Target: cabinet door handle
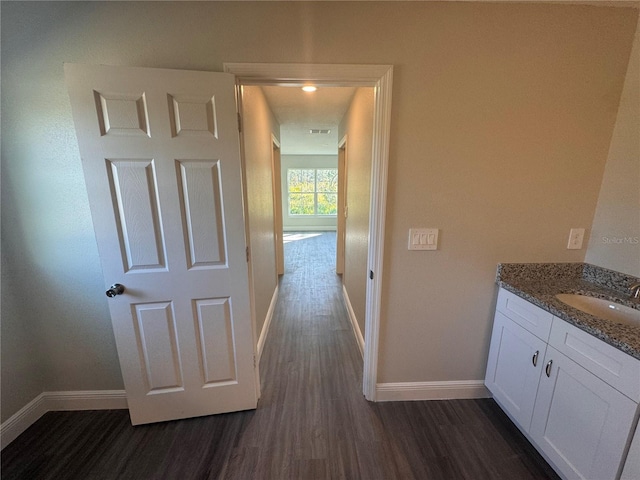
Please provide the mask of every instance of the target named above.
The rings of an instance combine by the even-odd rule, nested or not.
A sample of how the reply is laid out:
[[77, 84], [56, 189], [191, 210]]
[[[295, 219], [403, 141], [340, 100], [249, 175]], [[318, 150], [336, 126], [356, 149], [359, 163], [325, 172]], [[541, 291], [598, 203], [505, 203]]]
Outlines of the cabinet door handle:
[[553, 361], [554, 360], [550, 360], [547, 364], [545, 370], [547, 377], [550, 377], [551, 372], [551, 368]]
[[537, 365], [537, 363], [539, 352], [539, 351], [536, 351], [532, 358], [532, 362], [534, 367], [538, 366]]

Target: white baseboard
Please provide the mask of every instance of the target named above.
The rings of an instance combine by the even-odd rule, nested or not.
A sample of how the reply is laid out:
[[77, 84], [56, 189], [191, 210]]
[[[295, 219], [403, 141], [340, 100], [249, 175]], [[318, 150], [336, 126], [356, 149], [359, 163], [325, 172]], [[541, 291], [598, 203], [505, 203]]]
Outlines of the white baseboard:
[[279, 287], [280, 286], [276, 285], [265, 319], [262, 330], [259, 337], [257, 344], [257, 362], [259, 362], [261, 357], [268, 332], [269, 331], [275, 308], [279, 292]]
[[376, 384], [376, 401], [410, 401], [486, 398], [491, 396], [489, 392], [484, 385], [484, 380], [470, 380], [468, 381], [417, 382], [382, 383]]
[[48, 411], [45, 404], [44, 392], [35, 398], [8, 419], [0, 425], [0, 450], [10, 443]]
[[125, 390], [101, 390], [99, 391], [89, 391], [45, 392], [45, 396], [47, 411], [97, 410], [124, 409], [128, 408]]
[[128, 409], [125, 390], [101, 390], [99, 391], [43, 392], [0, 425], [0, 449], [4, 448], [46, 413], [52, 411], [89, 410]]
[[353, 330], [361, 355], [364, 356], [364, 348], [365, 342], [361, 331], [354, 311], [351, 303], [345, 286], [343, 284], [342, 290], [344, 299]]

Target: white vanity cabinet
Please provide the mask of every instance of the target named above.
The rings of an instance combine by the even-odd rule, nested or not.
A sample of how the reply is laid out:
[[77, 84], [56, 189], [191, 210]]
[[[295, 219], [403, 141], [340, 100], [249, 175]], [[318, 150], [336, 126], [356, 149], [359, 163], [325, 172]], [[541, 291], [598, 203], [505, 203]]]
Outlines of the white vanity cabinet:
[[549, 345], [544, 361], [545, 371], [540, 381], [534, 412], [529, 433], [531, 438], [544, 454], [567, 478], [604, 479], [616, 479], [631, 429], [637, 406], [633, 401]]
[[[501, 289], [497, 305], [485, 382], [494, 398], [561, 476], [570, 479], [615, 479], [619, 474], [635, 423], [640, 397], [640, 361], [628, 355], [507, 291]], [[535, 328], [523, 322], [523, 317], [535, 318]], [[534, 355], [538, 351], [536, 363]]]
[[499, 294], [488, 360], [485, 382], [495, 399], [521, 429], [529, 430], [535, 400], [552, 321], [552, 315], [546, 312], [505, 290], [501, 290]]

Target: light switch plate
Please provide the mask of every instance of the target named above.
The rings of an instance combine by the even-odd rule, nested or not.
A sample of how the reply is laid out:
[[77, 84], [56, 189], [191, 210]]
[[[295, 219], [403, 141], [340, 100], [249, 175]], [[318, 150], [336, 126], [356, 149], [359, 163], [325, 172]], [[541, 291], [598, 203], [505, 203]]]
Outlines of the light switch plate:
[[409, 230], [408, 250], [437, 250], [439, 229], [429, 228], [413, 228]]
[[581, 249], [582, 247], [585, 232], [585, 228], [571, 228], [569, 238], [568, 240], [567, 249]]

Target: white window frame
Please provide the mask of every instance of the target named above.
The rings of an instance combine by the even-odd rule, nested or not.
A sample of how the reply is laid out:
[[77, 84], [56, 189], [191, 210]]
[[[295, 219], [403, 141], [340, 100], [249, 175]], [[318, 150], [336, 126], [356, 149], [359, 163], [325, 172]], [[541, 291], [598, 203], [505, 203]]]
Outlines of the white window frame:
[[[324, 214], [318, 213], [318, 194], [330, 193], [335, 193], [337, 198], [337, 192], [319, 192], [317, 185], [317, 172], [321, 170], [334, 170], [337, 176], [338, 172], [337, 167], [294, 167], [288, 167], [286, 176], [287, 182], [287, 216], [294, 218], [313, 218], [317, 217], [322, 218], [337, 218], [337, 202], [336, 205], [336, 214]], [[289, 181], [289, 172], [292, 170], [314, 170], [314, 188], [313, 192], [291, 192]], [[314, 214], [297, 214], [291, 213], [290, 197], [291, 193], [302, 194], [314, 194]]]

